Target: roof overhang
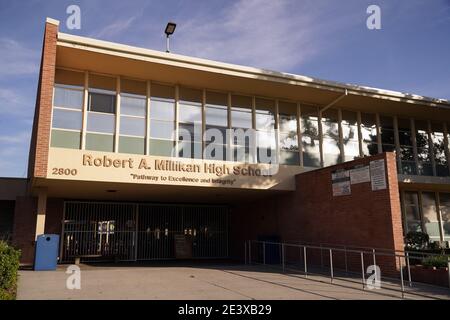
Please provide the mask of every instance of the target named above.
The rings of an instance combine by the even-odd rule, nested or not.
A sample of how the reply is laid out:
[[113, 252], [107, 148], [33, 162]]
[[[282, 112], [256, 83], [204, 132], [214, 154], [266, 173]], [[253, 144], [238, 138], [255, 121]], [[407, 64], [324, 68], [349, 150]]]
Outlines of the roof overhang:
[[440, 120], [444, 117], [450, 117], [450, 101], [391, 91], [321, 80], [308, 77], [218, 62], [140, 48], [61, 33], [58, 33], [57, 66], [95, 72], [183, 85], [194, 87], [297, 101], [324, 106], [337, 99], [347, 91], [348, 95], [334, 105], [339, 107], [370, 112], [376, 112], [420, 117], [425, 116], [430, 119]]

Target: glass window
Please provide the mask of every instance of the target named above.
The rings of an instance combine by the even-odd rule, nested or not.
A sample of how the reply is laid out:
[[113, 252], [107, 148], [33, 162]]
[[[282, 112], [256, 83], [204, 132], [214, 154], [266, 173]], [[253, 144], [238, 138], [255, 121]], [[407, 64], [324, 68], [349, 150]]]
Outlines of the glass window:
[[[143, 144], [146, 131], [147, 100], [145, 96], [127, 93], [123, 93], [120, 98], [120, 127], [119, 148], [119, 152], [143, 154], [144, 153], [142, 145]], [[137, 91], [140, 87], [143, 91], [145, 86], [139, 86], [139, 82], [126, 81], [129, 91], [133, 90]], [[127, 143], [123, 147], [121, 143]]]
[[109, 94], [89, 92], [89, 108], [88, 110], [93, 112], [106, 113], [115, 114], [116, 95]]
[[140, 154], [144, 154], [145, 150], [145, 139], [136, 137], [120, 136], [119, 139], [119, 153]]
[[157, 84], [152, 84], [151, 89], [150, 119], [150, 141], [149, 150], [151, 155], [166, 156], [176, 156], [174, 149], [175, 144], [174, 142], [175, 138], [175, 87]]
[[205, 139], [205, 149], [204, 153], [206, 159], [217, 160], [225, 160], [226, 158], [227, 129], [228, 125], [228, 98], [227, 94], [212, 92], [206, 92], [205, 119], [206, 126]]
[[55, 86], [54, 93], [54, 107], [61, 107], [82, 110], [83, 102], [83, 94], [82, 87], [78, 90], [71, 89], [57, 86]]
[[440, 193], [439, 196], [440, 200], [440, 204], [439, 209], [441, 215], [442, 223], [444, 234], [444, 240], [449, 241], [450, 241], [450, 193]]
[[232, 140], [233, 160], [240, 162], [255, 162], [254, 151], [253, 151], [256, 144], [256, 138], [253, 130], [247, 130], [253, 128], [252, 121], [252, 97], [232, 95], [231, 117], [232, 133]]
[[393, 117], [387, 116], [380, 116], [380, 131], [382, 146], [382, 151], [385, 152], [391, 152], [396, 150], [395, 143], [395, 136], [393, 124]]
[[446, 177], [444, 176], [449, 176], [449, 169], [447, 159], [446, 149], [444, 136], [443, 127], [442, 123], [436, 123], [432, 122], [431, 125], [432, 128], [431, 137], [433, 149], [435, 161], [436, 171], [437, 176]]
[[75, 111], [71, 110], [54, 108], [53, 113], [52, 126], [53, 128], [64, 129], [77, 130], [81, 130], [82, 124], [81, 111]]
[[80, 149], [81, 133], [79, 132], [69, 131], [59, 130], [52, 130], [51, 137], [51, 147], [67, 148], [74, 149]]
[[189, 123], [197, 122], [201, 122], [202, 120], [202, 114], [201, 105], [188, 104], [183, 102], [180, 102], [179, 109], [179, 121], [182, 122], [191, 122]]
[[294, 165], [300, 165], [299, 152], [299, 146], [297, 126], [297, 105], [294, 103], [283, 102], [279, 101], [279, 134], [280, 162], [281, 164]]
[[232, 107], [231, 113], [232, 123], [234, 128], [246, 128], [244, 129], [252, 128], [252, 113], [251, 109], [242, 108], [238, 107]]
[[201, 131], [201, 124], [181, 123], [179, 123], [179, 140], [186, 141], [194, 141], [201, 142], [201, 136], [202, 138]]
[[125, 116], [121, 116], [120, 127], [120, 134], [123, 135], [127, 135], [143, 137], [145, 136], [145, 127], [146, 121], [145, 123], [145, 118], [131, 117]]
[[206, 105], [206, 115], [205, 113], [206, 119], [206, 125], [209, 126], [217, 126], [226, 128], [227, 126], [227, 115], [228, 111], [227, 110], [227, 106], [213, 105]]
[[120, 111], [122, 115], [130, 115], [134, 116], [145, 117], [146, 115], [146, 97], [144, 96], [138, 96], [122, 95], [121, 98], [121, 107]]
[[404, 205], [405, 227], [406, 227], [405, 234], [409, 232], [422, 232], [421, 221], [419, 203], [418, 192], [413, 192], [405, 191], [404, 194]]
[[[178, 123], [179, 143], [178, 145], [179, 149], [179, 156], [189, 158], [203, 158], [201, 153], [202, 149], [201, 139], [202, 135], [202, 91], [198, 90], [180, 87], [180, 97], [178, 113], [178, 117], [179, 125]], [[193, 143], [195, 142], [201, 142], [199, 143]]]
[[88, 150], [92, 150], [109, 152], [113, 152], [114, 142], [114, 137], [113, 135], [105, 134], [87, 133], [86, 136], [86, 149]]
[[101, 113], [94, 113], [90, 112], [88, 113], [87, 122], [87, 131], [93, 132], [104, 133], [108, 133], [112, 134], [114, 133], [115, 125], [115, 117], [113, 114]]
[[173, 140], [175, 136], [174, 126], [173, 122], [162, 121], [156, 120], [151, 120], [150, 127], [150, 137], [153, 138], [164, 139]]
[[255, 113], [256, 131], [257, 159], [259, 163], [277, 163], [276, 154], [276, 146], [275, 123], [275, 102], [276, 101], [258, 98], [255, 100], [256, 104]]
[[342, 122], [341, 122], [343, 138], [344, 156], [345, 161], [349, 161], [353, 160], [359, 156], [359, 143], [358, 130], [357, 113], [348, 111], [342, 111]]
[[374, 155], [378, 153], [377, 128], [376, 122], [376, 118], [375, 114], [371, 114], [361, 113], [361, 123], [362, 147], [363, 155], [367, 156]]
[[117, 80], [116, 78], [93, 74], [89, 74], [89, 86], [88, 107], [87, 122], [86, 145], [86, 149], [93, 150], [111, 152], [114, 150], [114, 140], [116, 113], [116, 86]]
[[186, 141], [180, 140], [178, 144], [178, 153], [179, 157], [190, 158], [194, 158], [201, 159], [202, 157], [202, 142]]
[[411, 123], [411, 119], [406, 119], [398, 118], [398, 127], [399, 137], [400, 151], [399, 160], [401, 164], [401, 173], [408, 175], [413, 175], [417, 174], [417, 170], [414, 157], [413, 144], [412, 138]]
[[338, 116], [338, 111], [334, 109], [329, 109], [323, 112], [321, 122], [322, 126], [323, 144], [323, 166], [329, 166], [334, 165], [341, 162], [341, 157], [339, 145], [339, 139]]
[[175, 101], [173, 100], [161, 99], [156, 98], [152, 98], [150, 112], [150, 117], [153, 119], [165, 120], [174, 122], [175, 117]]
[[429, 143], [430, 141], [428, 126], [428, 122], [419, 120], [415, 122], [416, 132], [417, 155], [419, 164], [418, 173], [420, 175], [432, 176], [433, 172], [431, 160], [430, 147]]
[[246, 128], [244, 129], [252, 128], [252, 97], [238, 96], [233, 95], [232, 97], [231, 120], [233, 128]]
[[57, 69], [55, 75], [55, 83], [53, 100], [52, 127], [60, 130], [52, 130], [50, 146], [56, 147], [76, 149], [80, 149], [80, 142], [82, 123], [82, 112], [84, 92], [83, 90], [84, 74], [75, 72]]
[[155, 139], [151, 139], [150, 144], [150, 154], [153, 155], [158, 156], [175, 157], [176, 155], [174, 152], [174, 145], [175, 147], [174, 141], [166, 140]]
[[301, 105], [301, 131], [302, 137], [303, 159], [303, 163], [305, 167], [320, 167], [319, 133], [318, 126], [318, 111], [317, 107], [304, 105]]
[[423, 220], [425, 231], [429, 236], [431, 240], [440, 241], [440, 229], [438, 215], [436, 205], [436, 200], [434, 192], [422, 192], [422, 210]]

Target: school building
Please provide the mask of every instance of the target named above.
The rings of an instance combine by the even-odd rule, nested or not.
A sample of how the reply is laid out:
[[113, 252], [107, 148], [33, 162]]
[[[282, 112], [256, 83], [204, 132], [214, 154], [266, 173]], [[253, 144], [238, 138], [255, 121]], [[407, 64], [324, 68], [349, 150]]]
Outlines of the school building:
[[327, 243], [404, 250], [404, 235], [412, 231], [425, 231], [432, 241], [448, 246], [450, 238], [450, 210], [449, 143], [450, 101], [402, 93], [223, 63], [61, 33], [56, 20], [46, 19], [41, 63], [29, 158], [28, 177], [24, 179], [0, 179], [0, 232], [7, 234], [22, 251], [22, 263], [33, 263], [36, 235], [60, 234], [60, 262], [69, 263], [80, 257], [82, 261], [128, 261], [183, 258], [220, 258], [243, 259], [244, 241], [254, 239], [275, 239], [285, 242]]

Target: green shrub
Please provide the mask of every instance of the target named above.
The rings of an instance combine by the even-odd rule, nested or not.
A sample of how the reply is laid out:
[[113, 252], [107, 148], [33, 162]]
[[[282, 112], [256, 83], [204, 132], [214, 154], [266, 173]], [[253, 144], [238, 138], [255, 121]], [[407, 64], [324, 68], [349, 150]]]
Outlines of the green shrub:
[[422, 265], [429, 267], [444, 268], [448, 266], [448, 256], [444, 255], [439, 255], [441, 256], [431, 256], [427, 257], [422, 260]]
[[5, 241], [0, 241], [0, 300], [10, 300], [15, 299], [16, 294], [17, 280], [17, 273], [19, 266], [20, 251], [15, 249], [7, 244]]
[[421, 232], [417, 232], [413, 231], [415, 232], [408, 232], [408, 233], [405, 238], [406, 247], [410, 249], [413, 249], [418, 250], [427, 248], [429, 244], [429, 236], [425, 233]]

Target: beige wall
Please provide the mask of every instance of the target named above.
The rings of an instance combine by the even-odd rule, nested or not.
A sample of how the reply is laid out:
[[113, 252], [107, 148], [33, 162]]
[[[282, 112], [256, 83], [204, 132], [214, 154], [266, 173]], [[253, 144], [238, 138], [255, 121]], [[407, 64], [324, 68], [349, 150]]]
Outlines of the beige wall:
[[[150, 156], [137, 155], [81, 150], [77, 150], [58, 148], [49, 148], [49, 161], [47, 175], [47, 179], [86, 181], [131, 183], [146, 184], [186, 186], [229, 188], [260, 189], [289, 190], [295, 190], [294, 175], [305, 171], [302, 167], [290, 166], [283, 166], [275, 167], [272, 176], [262, 176], [263, 172], [271, 167], [265, 164], [247, 164], [231, 162]], [[171, 167], [157, 167], [165, 161], [171, 161]], [[185, 168], [184, 172], [181, 167]]]

